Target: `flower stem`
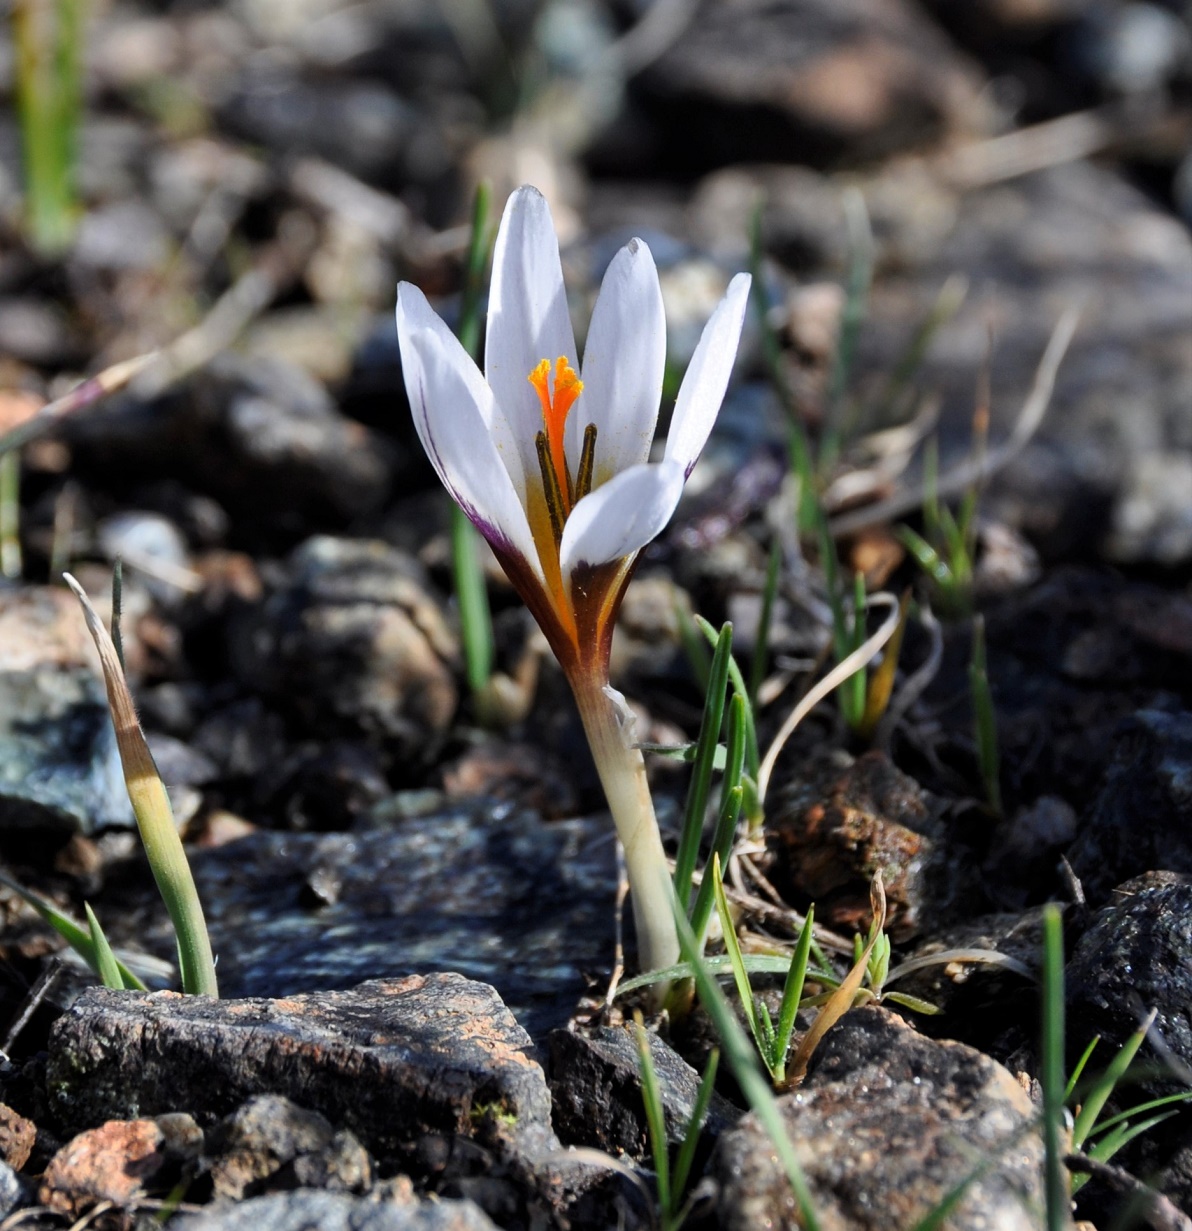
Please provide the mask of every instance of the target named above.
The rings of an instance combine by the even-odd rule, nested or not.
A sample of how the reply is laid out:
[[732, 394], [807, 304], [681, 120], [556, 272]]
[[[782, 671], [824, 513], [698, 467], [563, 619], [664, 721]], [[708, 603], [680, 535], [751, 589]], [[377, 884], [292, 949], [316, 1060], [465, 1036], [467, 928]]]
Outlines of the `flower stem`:
[[[573, 691], [606, 798], [624, 851], [633, 905], [640, 963], [643, 971], [658, 970], [679, 962], [679, 945], [672, 904], [673, 890], [640, 750], [632, 745], [627, 723], [631, 720], [623, 701], [599, 676], [571, 680]], [[666, 999], [667, 985], [654, 986], [654, 998], [659, 1005]]]

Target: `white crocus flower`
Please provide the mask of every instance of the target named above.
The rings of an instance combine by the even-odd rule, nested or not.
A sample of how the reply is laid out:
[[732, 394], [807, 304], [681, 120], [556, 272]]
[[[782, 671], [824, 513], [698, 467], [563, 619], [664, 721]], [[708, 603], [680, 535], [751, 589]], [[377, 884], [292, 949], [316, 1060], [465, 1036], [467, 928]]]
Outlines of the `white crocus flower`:
[[749, 291], [749, 275], [736, 275], [705, 328], [679, 391], [662, 461], [648, 462], [661, 399], [666, 349], [663, 303], [656, 269], [647, 245], [635, 238], [616, 255], [608, 269], [595, 305], [581, 369], [566, 301], [557, 240], [546, 201], [536, 189], [524, 186], [510, 197], [497, 233], [483, 374], [417, 288], [405, 282], [398, 287], [397, 323], [406, 388], [418, 434], [443, 484], [483, 535], [542, 628], [572, 685], [627, 858], [643, 966], [657, 969], [678, 959], [666, 866], [640, 755], [620, 731], [624, 705], [607, 684], [608, 657], [615, 617], [639, 553], [668, 524], [718, 413], [734, 362]]

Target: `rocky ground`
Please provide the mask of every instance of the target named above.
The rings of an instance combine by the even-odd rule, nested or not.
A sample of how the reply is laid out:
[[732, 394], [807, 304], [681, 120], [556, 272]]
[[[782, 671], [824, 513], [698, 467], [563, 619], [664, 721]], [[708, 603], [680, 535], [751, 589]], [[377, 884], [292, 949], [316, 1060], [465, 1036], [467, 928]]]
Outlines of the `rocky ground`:
[[[411, 428], [392, 315], [396, 279], [419, 283], [451, 321], [458, 314], [472, 185], [538, 184], [559, 224], [574, 317], [584, 322], [605, 264], [632, 234], [649, 242], [662, 276], [675, 378], [732, 273], [748, 266], [756, 211], [768, 326], [751, 312], [728, 401], [672, 526], [645, 555], [623, 607], [612, 671], [651, 743], [693, 740], [702, 704], [679, 613], [732, 621], [743, 666], [753, 653], [770, 550], [782, 553], [758, 728], [764, 748], [825, 660], [831, 636], [817, 543], [798, 539], [786, 469], [790, 414], [821, 439], [837, 405], [848, 430], [822, 492], [841, 562], [880, 589], [917, 592], [889, 719], [868, 742], [850, 735], [831, 700], [818, 708], [779, 758], [764, 821], [735, 870], [744, 943], [789, 947], [794, 915], [813, 901], [829, 952], [868, 927], [869, 882], [884, 875], [895, 964], [954, 948], [997, 950], [1002, 963], [923, 965], [899, 985], [943, 1010], [930, 1018], [883, 1006], [854, 1009], [829, 1032], [783, 1111], [826, 1231], [908, 1230], [988, 1158], [943, 1225], [957, 1229], [1042, 1227], [1037, 984], [1042, 903], [1064, 905], [1069, 1064], [1100, 1034], [1096, 1068], [1155, 1010], [1134, 1102], [1188, 1086], [1192, 1052], [1192, 17], [1184, 0], [493, 0], [477, 4], [248, 0], [211, 4], [127, 2], [89, 14], [78, 235], [64, 256], [38, 255], [22, 233], [20, 142], [11, 107], [0, 118], [0, 429], [112, 363], [165, 347], [164, 357], [124, 391], [61, 420], [22, 447], [18, 543], [0, 561], [0, 870], [80, 918], [84, 900], [153, 989], [174, 987], [172, 935], [137, 841], [96, 666], [65, 567], [98, 599], [122, 558], [125, 657], [143, 722], [188, 845], [219, 961], [222, 1001], [101, 990], [17, 894], [0, 889], [0, 1215], [3, 1225], [214, 1230], [650, 1227], [652, 1165], [633, 1033], [604, 999], [617, 953], [617, 857], [601, 794], [565, 682], [492, 559], [487, 562], [508, 722], [483, 726], [465, 683], [450, 569], [447, 505]], [[1001, 813], [986, 804], [973, 732], [970, 615], [941, 610], [892, 528], [922, 525], [925, 440], [936, 436], [945, 477], [971, 455], [975, 405], [989, 411], [976, 574], [1000, 744]], [[792, 1195], [765, 1134], [726, 1068], [697, 1153], [693, 1227], [796, 1227]], [[1077, 1193], [1074, 1216], [1094, 1228], [1192, 1226], [1192, 1121], [1184, 1111], [1142, 1135]], [[650, 1024], [671, 1142], [679, 1142], [712, 1040], [701, 1015]], [[842, 398], [831, 394], [849, 273], [858, 267], [857, 194], [870, 220], [872, 284]], [[1070, 306], [1081, 313], [1040, 424], [1027, 423], [1047, 339]], [[673, 840], [687, 779], [681, 764], [650, 763], [660, 819]], [[916, 366], [903, 361], [940, 301], [950, 303]], [[4, 42], [0, 86], [12, 98], [14, 48]]]

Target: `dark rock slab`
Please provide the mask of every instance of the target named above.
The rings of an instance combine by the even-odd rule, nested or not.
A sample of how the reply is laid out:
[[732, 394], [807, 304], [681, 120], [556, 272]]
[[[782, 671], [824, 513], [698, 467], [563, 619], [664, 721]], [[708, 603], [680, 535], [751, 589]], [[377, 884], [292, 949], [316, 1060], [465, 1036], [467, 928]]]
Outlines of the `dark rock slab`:
[[142, 994], [91, 988], [54, 1024], [46, 1079], [54, 1113], [63, 1127], [73, 1131], [108, 1120], [186, 1110], [202, 1125], [234, 1112], [247, 1098], [266, 1093], [282, 1095], [352, 1131], [381, 1162], [394, 1165], [428, 1134], [485, 1138], [499, 1148], [550, 1137], [550, 1097], [542, 1071], [530, 1056], [531, 1041], [491, 988], [451, 973], [366, 983], [351, 991], [296, 995], [283, 1000], [215, 1000], [164, 993]]
[[[1029, 1098], [1010, 1073], [980, 1052], [961, 1044], [926, 1040], [894, 1014], [872, 1007], [850, 1012], [827, 1034], [816, 1053], [803, 1087], [779, 1100], [784, 1120], [809, 1184], [821, 1226], [846, 1231], [880, 1231], [913, 1225], [981, 1164], [993, 1163], [969, 1188], [947, 1223], [955, 1231], [1036, 1231], [1039, 1224], [1033, 1210], [1041, 1205], [1042, 1144], [1032, 1123], [1036, 1114]], [[761, 1124], [750, 1114], [721, 1138], [714, 1164], [721, 1183], [720, 1224], [726, 1231], [753, 1231], [760, 1227], [793, 1231], [798, 1225], [792, 1192]]]
[[317, 1227], [321, 1231], [495, 1231], [495, 1224], [471, 1201], [412, 1199], [403, 1203], [383, 1202], [311, 1189], [300, 1190], [255, 1198], [236, 1204], [216, 1205], [200, 1213], [175, 1219], [171, 1224], [181, 1231], [307, 1231]]
[[1153, 869], [1192, 874], [1192, 713], [1143, 710], [1119, 727], [1111, 761], [1097, 796], [1067, 857], [1082, 882], [1089, 902], [1103, 904], [1113, 886]]
[[[622, 1153], [639, 1160], [649, 1159], [650, 1144], [642, 1100], [638, 1048], [632, 1030], [625, 1027], [602, 1027], [590, 1032], [556, 1029], [549, 1038], [550, 1059], [548, 1073], [553, 1103], [553, 1124], [564, 1143], [594, 1147], [616, 1156]], [[701, 1076], [658, 1035], [649, 1033], [651, 1054], [662, 1100], [667, 1137], [672, 1146], [681, 1144], [693, 1110]], [[709, 1145], [741, 1116], [739, 1110], [715, 1092], [704, 1128], [704, 1141]]]
[[[1073, 951], [1064, 973], [1069, 1016], [1068, 1039], [1078, 1053], [1096, 1033], [1102, 1036], [1108, 1046], [1116, 1048], [1137, 1029], [1148, 1010], [1157, 1010], [1155, 1028], [1166, 1053], [1185, 1066], [1192, 1066], [1192, 1022], [1187, 1011], [1192, 1001], [1192, 878], [1153, 873], [1121, 887], [1114, 902], [1099, 911]], [[1141, 1055], [1151, 1061], [1163, 1061], [1146, 1043]]]
[[[924, 142], [956, 128], [981, 87], [979, 74], [923, 14], [903, 0], [742, 0], [729, 4], [706, 0], [674, 43], [642, 75], [638, 84], [644, 113], [669, 126], [671, 140], [659, 156], [674, 170], [689, 172], [729, 163], [770, 160], [823, 164], [871, 158]], [[675, 141], [673, 133], [691, 134], [694, 139]]]
[[[475, 800], [404, 818], [388, 801], [371, 812], [372, 823], [385, 828], [353, 834], [293, 834], [261, 832], [216, 849], [193, 852], [192, 864], [219, 964], [221, 992], [229, 996], [271, 996], [350, 987], [364, 980], [450, 969], [494, 985], [517, 1018], [536, 1037], [567, 1021], [592, 977], [603, 978], [612, 963], [615, 871], [611, 824], [602, 817], [546, 823], [534, 814]], [[173, 957], [173, 942], [158, 897], [148, 884], [140, 894], [122, 884], [95, 903], [114, 942], [152, 947], [164, 957]]]

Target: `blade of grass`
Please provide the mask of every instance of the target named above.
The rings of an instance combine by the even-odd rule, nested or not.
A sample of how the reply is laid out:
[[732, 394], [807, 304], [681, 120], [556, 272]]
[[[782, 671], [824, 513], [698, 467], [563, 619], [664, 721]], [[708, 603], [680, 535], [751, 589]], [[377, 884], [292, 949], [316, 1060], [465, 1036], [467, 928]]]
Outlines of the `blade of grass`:
[[758, 692], [764, 679], [769, 655], [769, 637], [782, 557], [781, 543], [775, 538], [770, 551], [755, 644], [751, 661], [748, 685], [748, 699], [751, 708], [756, 717]]
[[[676, 603], [675, 608], [681, 643], [700, 689], [706, 696], [709, 686], [713, 651], [700, 635], [707, 621], [700, 623], [701, 618], [693, 615], [683, 603]], [[710, 638], [711, 646], [715, 646], [719, 634], [713, 630]], [[711, 630], [711, 625], [707, 623], [707, 628]]]
[[1095, 1035], [1085, 1049], [1069, 1077], [1065, 1090], [1065, 1102], [1070, 1101], [1082, 1074], [1095, 1049], [1100, 1042], [1101, 1036]]
[[[494, 650], [491, 610], [479, 552], [479, 533], [454, 501], [451, 506], [451, 530], [453, 581], [460, 614], [461, 636], [468, 686], [479, 711], [484, 709], [481, 700], [492, 673]], [[491, 189], [485, 180], [477, 185], [474, 199], [470, 241], [466, 266], [458, 332], [461, 345], [474, 360], [478, 358], [480, 338], [480, 300], [483, 278], [488, 258], [487, 236]]]
[[1065, 1039], [1062, 918], [1055, 904], [1048, 904], [1043, 912], [1042, 1025], [1040, 1075], [1043, 1109], [1042, 1126], [1044, 1142], [1044, 1181], [1046, 1224], [1048, 1231], [1063, 1231], [1068, 1225], [1069, 1201], [1063, 1158], [1061, 1131], [1064, 1112], [1064, 1043]]
[[843, 203], [849, 240], [850, 260], [846, 289], [846, 299], [840, 322], [835, 358], [828, 386], [818, 467], [821, 473], [833, 466], [840, 454], [844, 437], [843, 403], [854, 363], [858, 339], [865, 316], [873, 265], [873, 240], [868, 213], [862, 193], [853, 187], [844, 194]]
[[875, 875], [871, 889], [871, 908], [874, 920], [869, 940], [845, 978], [822, 1006], [811, 1026], [801, 1040], [791, 1060], [788, 1080], [792, 1083], [802, 1080], [814, 1050], [827, 1032], [852, 1006], [857, 991], [862, 987], [870, 954], [884, 928], [886, 915], [886, 901], [880, 872]]
[[712, 662], [699, 734], [697, 740], [694, 764], [685, 803], [674, 875], [676, 895], [681, 906], [686, 909], [690, 899], [692, 877], [697, 859], [711, 785], [714, 760], [723, 720], [732, 642], [732, 624], [726, 622], [718, 636]]
[[81, 603], [87, 627], [98, 650], [127, 789], [150, 866], [176, 933], [182, 989], [188, 994], [219, 995], [210, 943], [194, 880], [174, 820], [169, 800], [147, 745], [112, 641], [81, 586], [70, 574], [63, 575]]
[[1109, 1098], [1133, 1061], [1157, 1015], [1156, 1010], [1152, 1009], [1139, 1029], [1126, 1040], [1083, 1100], [1072, 1129], [1072, 1145], [1074, 1150], [1080, 1150], [1094, 1127]]
[[664, 1219], [668, 1221], [673, 1211], [668, 1146], [662, 1098], [654, 1068], [649, 1038], [642, 1022], [641, 1014], [637, 1011], [634, 1018], [635, 1035], [639, 1054], [639, 1069], [642, 1085], [642, 1095], [655, 1170], [658, 1203]]
[[125, 985], [118, 965], [109, 943], [90, 905], [85, 902], [84, 909], [95, 954], [97, 972], [104, 987], [116, 990], [123, 990]]
[[729, 732], [723, 795], [704, 876], [691, 913], [691, 924], [702, 954], [713, 904], [713, 879], [706, 873], [716, 859], [722, 867], [726, 864], [731, 851], [743, 802], [744, 792], [740, 783], [742, 762], [744, 753], [745, 700], [737, 694], [730, 704]]
[[0, 456], [0, 570], [7, 579], [18, 579], [21, 575], [23, 566], [20, 539], [20, 454], [14, 451]]
[[768, 1068], [770, 1064], [755, 1006], [749, 978], [744, 965], [732, 915], [723, 888], [719, 859], [713, 854], [710, 871], [715, 905], [720, 921], [726, 952], [730, 960], [732, 972], [744, 1014], [760, 1053]]
[[720, 1052], [718, 1048], [713, 1048], [708, 1058], [707, 1065], [699, 1087], [681, 1147], [675, 1163], [672, 1178], [672, 1190], [677, 1197], [685, 1192], [703, 1124], [710, 1104], [718, 1069]]
[[787, 974], [779, 1014], [779, 1022], [776, 1033], [776, 1078], [780, 1085], [785, 1079], [785, 1062], [803, 992], [809, 962], [813, 930], [814, 904], [808, 909]]
[[[81, 925], [59, 910], [50, 902], [29, 890], [4, 874], [0, 874], [0, 883], [18, 895], [44, 919], [88, 965], [94, 972], [99, 973], [98, 959], [89, 929]], [[145, 991], [147, 986], [125, 965], [117, 959], [117, 965], [124, 987]]]
[[[758, 766], [758, 748], [755, 723], [752, 710], [748, 703], [748, 690], [739, 667], [734, 658], [730, 657], [728, 666], [729, 678], [735, 695], [739, 695], [746, 701], [745, 758], [745, 772], [756, 782]], [[709, 645], [715, 646], [718, 634], [711, 624], [701, 616], [697, 615], [693, 618]]]
[[675, 904], [675, 913], [681, 953], [690, 965], [701, 1003], [711, 1018], [720, 1038], [723, 1052], [746, 1100], [767, 1133], [792, 1188], [804, 1231], [820, 1231], [820, 1224], [806, 1180], [787, 1131], [780, 1107], [758, 1065], [756, 1054], [722, 991], [698, 955], [690, 927], [683, 913]]

